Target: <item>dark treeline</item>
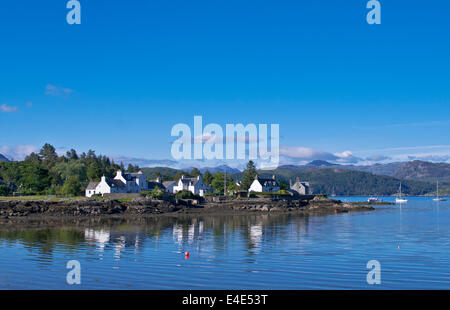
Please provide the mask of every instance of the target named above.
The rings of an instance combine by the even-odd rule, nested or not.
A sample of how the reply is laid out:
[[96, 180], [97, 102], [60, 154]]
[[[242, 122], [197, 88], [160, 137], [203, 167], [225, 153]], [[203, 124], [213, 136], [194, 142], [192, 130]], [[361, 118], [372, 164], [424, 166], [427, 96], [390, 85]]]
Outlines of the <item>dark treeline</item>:
[[37, 195], [37, 194], [74, 196], [82, 194], [89, 181], [99, 181], [101, 176], [114, 177], [117, 170], [129, 172], [138, 172], [140, 167], [129, 164], [126, 170], [122, 163], [116, 164], [106, 156], [96, 155], [94, 150], [90, 150], [86, 153], [79, 154], [73, 149], [69, 151], [63, 156], [58, 156], [54, 147], [49, 144], [45, 144], [38, 153], [32, 153], [26, 157], [24, 161], [0, 162], [0, 196], [6, 196], [15, 194], [24, 195]]

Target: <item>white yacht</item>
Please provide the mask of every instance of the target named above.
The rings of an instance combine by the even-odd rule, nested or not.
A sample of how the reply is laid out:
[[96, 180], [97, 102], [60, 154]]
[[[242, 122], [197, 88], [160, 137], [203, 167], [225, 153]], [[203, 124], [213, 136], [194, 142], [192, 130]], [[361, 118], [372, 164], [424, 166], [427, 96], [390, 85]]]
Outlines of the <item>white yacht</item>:
[[402, 198], [402, 191], [401, 193], [402, 188], [402, 184], [400, 182], [399, 193], [397, 195], [395, 202], [398, 203], [404, 203], [408, 202], [408, 200], [404, 198]]
[[436, 194], [436, 198], [433, 199], [433, 201], [447, 201], [447, 199], [442, 197], [439, 197], [439, 183], [437, 180], [437, 187]]

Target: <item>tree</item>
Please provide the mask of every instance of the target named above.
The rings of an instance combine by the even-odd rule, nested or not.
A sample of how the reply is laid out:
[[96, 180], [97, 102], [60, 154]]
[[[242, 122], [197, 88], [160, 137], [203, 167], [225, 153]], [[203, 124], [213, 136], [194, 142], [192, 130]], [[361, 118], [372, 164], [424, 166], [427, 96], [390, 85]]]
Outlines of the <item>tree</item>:
[[87, 169], [87, 176], [90, 182], [91, 181], [99, 181], [102, 175], [102, 172], [100, 167], [97, 162], [92, 162]]
[[63, 195], [73, 196], [77, 196], [82, 194], [82, 189], [80, 181], [78, 177], [74, 175], [69, 177], [64, 184], [62, 188], [62, 191]]
[[54, 166], [54, 165], [58, 160], [58, 156], [55, 149], [51, 144], [46, 143], [41, 149], [39, 153], [39, 156], [42, 161], [43, 166], [49, 169]]
[[29, 162], [35, 165], [39, 165], [41, 163], [41, 159], [40, 159], [39, 155], [34, 152], [32, 152], [32, 153], [27, 156], [26, 155], [25, 161]]
[[285, 181], [281, 180], [278, 181], [280, 189], [281, 190], [289, 190], [289, 186]]
[[85, 165], [81, 162], [77, 160], [71, 160], [73, 161], [66, 162], [62, 162], [58, 163], [52, 168], [52, 172], [53, 172], [59, 175], [62, 180], [65, 181], [71, 176], [78, 176], [79, 180], [85, 181], [88, 179], [87, 174], [87, 169]]
[[79, 158], [76, 151], [73, 149], [72, 149], [66, 153], [66, 157], [70, 160], [78, 160]]
[[137, 166], [133, 166], [131, 163], [128, 165], [127, 172], [130, 173], [136, 173], [140, 170], [139, 166], [135, 165]]
[[192, 177], [196, 177], [201, 176], [201, 173], [198, 168], [193, 168], [190, 173], [190, 174]]
[[253, 161], [249, 161], [246, 168], [243, 173], [243, 178], [241, 184], [241, 188], [245, 190], [248, 190], [254, 180], [256, 175], [257, 175], [256, 168]]
[[[216, 193], [224, 193], [225, 183], [225, 174], [221, 172], [218, 172], [213, 175], [213, 179], [211, 183], [211, 185], [214, 189]], [[227, 191], [235, 189], [235, 184], [230, 175], [228, 173], [226, 176], [226, 187]]]
[[204, 174], [202, 178], [203, 178], [204, 183], [208, 186], [212, 186], [211, 185], [213, 179], [213, 175], [207, 170]]

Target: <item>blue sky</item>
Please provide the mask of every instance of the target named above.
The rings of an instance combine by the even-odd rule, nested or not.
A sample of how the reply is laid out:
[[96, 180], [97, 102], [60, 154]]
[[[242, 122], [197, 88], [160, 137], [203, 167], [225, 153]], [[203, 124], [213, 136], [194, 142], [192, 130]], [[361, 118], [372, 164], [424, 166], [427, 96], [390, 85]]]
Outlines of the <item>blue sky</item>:
[[381, 0], [382, 25], [367, 25], [366, 0], [332, 1], [265, 0], [253, 1], [184, 0], [154, 1], [132, 1], [80, 0], [82, 8], [82, 25], [66, 24], [66, 1], [28, 1], [2, 1], [0, 7], [0, 152], [17, 158], [48, 141], [60, 150], [73, 148], [82, 151], [94, 149], [99, 153], [133, 158], [170, 159], [171, 127], [177, 123], [192, 124], [194, 115], [202, 115], [205, 123], [275, 123], [280, 124], [280, 145], [289, 162], [298, 163], [318, 158], [354, 162], [406, 160], [416, 158], [446, 161], [450, 160], [450, 39], [450, 2], [441, 0], [419, 1]]

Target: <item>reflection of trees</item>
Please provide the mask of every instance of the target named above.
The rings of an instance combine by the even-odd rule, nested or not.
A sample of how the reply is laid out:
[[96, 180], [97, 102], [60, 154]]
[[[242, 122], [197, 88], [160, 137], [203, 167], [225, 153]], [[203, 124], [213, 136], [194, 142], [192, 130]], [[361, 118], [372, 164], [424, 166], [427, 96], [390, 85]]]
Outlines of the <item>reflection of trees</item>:
[[16, 241], [20, 241], [24, 244], [26, 248], [39, 248], [40, 253], [47, 256], [51, 255], [55, 246], [58, 245], [70, 251], [75, 250], [80, 243], [84, 241], [84, 236], [83, 232], [65, 228], [56, 229], [54, 228], [49, 228], [45, 229], [35, 229], [25, 230], [27, 229], [14, 230], [0, 231], [0, 240], [6, 240], [11, 242]]
[[308, 217], [286, 214], [247, 214], [245, 215], [187, 216], [170, 216], [127, 218], [108, 218], [41, 220], [36, 221], [0, 224], [0, 240], [20, 241], [30, 248], [39, 248], [42, 253], [52, 253], [55, 246], [60, 246], [72, 251], [82, 243], [86, 243], [90, 247], [94, 247], [102, 253], [106, 247], [112, 246], [118, 258], [122, 250], [129, 247], [133, 247], [140, 252], [146, 238], [156, 240], [162, 237], [172, 236], [173, 241], [180, 246], [195, 244], [200, 251], [205, 233], [212, 236], [212, 247], [215, 252], [224, 252], [230, 235], [241, 237], [250, 256], [267, 243], [282, 245], [286, 241], [289, 234], [295, 234], [299, 239], [308, 232]]

